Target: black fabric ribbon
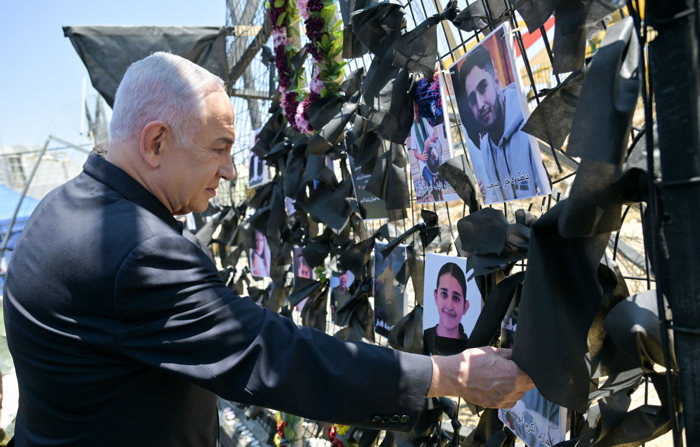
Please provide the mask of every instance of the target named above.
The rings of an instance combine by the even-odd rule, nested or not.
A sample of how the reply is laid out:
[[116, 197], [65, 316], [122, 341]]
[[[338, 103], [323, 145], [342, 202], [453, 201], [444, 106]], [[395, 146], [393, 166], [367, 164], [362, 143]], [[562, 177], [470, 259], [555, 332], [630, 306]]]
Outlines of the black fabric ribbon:
[[341, 254], [338, 260], [338, 266], [344, 270], [350, 270], [356, 278], [361, 278], [366, 266], [370, 261], [376, 238], [372, 237], [357, 243], [352, 242], [342, 255]]
[[528, 30], [531, 34], [544, 25], [551, 15], [553, 14], [557, 0], [518, 0], [513, 7], [518, 11], [528, 27]]
[[457, 225], [461, 250], [468, 255], [467, 269], [474, 269], [474, 275], [478, 276], [501, 270], [509, 264], [525, 258], [528, 254], [528, 247], [530, 236], [530, 229], [522, 223], [509, 224], [502, 212], [493, 208], [486, 208], [468, 215], [459, 220]]
[[278, 313], [281, 309], [282, 305], [291, 291], [291, 287], [285, 287], [282, 283], [278, 282], [274, 282], [268, 295], [264, 297], [262, 302], [262, 306], [272, 311], [273, 312]]
[[550, 401], [583, 413], [587, 409], [590, 381], [590, 372], [587, 365], [587, 334], [602, 302], [602, 291], [597, 278], [598, 266], [610, 235], [606, 234], [585, 238], [564, 238], [558, 232], [558, 221], [567, 201], [561, 201], [535, 222], [531, 227], [527, 269], [519, 311], [517, 334], [518, 340], [513, 351], [513, 359], [532, 379], [543, 396]]
[[307, 301], [302, 309], [301, 316], [303, 325], [305, 326], [312, 327], [324, 332], [326, 331], [328, 293], [329, 281], [323, 281], [320, 287], [313, 290], [309, 296]]
[[639, 50], [632, 17], [626, 17], [608, 28], [603, 42], [593, 58], [587, 71], [573, 119], [573, 124], [568, 146], [566, 150], [569, 155], [616, 165], [620, 165], [623, 161], [630, 132], [631, 121], [640, 91]]
[[399, 350], [419, 354], [423, 354], [423, 332], [422, 328], [423, 310], [422, 306], [418, 305], [399, 320], [390, 331], [388, 338], [389, 345], [393, 348]]
[[388, 150], [379, 156], [375, 164], [370, 178], [365, 187], [366, 191], [384, 200], [387, 209], [405, 209], [410, 205], [410, 201], [408, 189], [405, 153], [403, 147], [397, 144], [391, 143]]
[[[634, 364], [648, 374], [654, 373], [654, 365], [666, 366], [666, 361], [662, 347], [662, 338], [657, 300], [657, 290], [650, 290], [626, 298], [614, 306], [607, 314], [603, 324], [606, 332], [617, 349], [622, 352], [632, 360]], [[673, 370], [677, 368], [675, 358], [670, 358], [670, 365]], [[671, 320], [670, 309], [666, 309], [665, 319]]]
[[421, 216], [424, 222], [415, 225], [405, 232], [392, 240], [382, 251], [382, 256], [387, 257], [393, 249], [403, 242], [415, 232], [419, 232], [420, 237], [424, 247], [428, 245], [432, 240], [440, 234], [440, 230], [436, 226], [438, 221], [437, 214], [429, 210], [423, 209], [421, 212]]
[[567, 154], [582, 158], [570, 195], [568, 205], [560, 222], [560, 233], [564, 236], [588, 236], [616, 230], [621, 226], [621, 205], [625, 199], [621, 167], [627, 151], [627, 144], [630, 133], [632, 116], [639, 92], [638, 51], [632, 18], [627, 17], [609, 28], [602, 45], [590, 64], [577, 106], [567, 150]]
[[423, 306], [424, 275], [424, 258], [417, 256], [414, 246], [412, 244], [407, 246], [407, 262], [411, 277], [411, 280], [413, 287], [416, 306]]
[[524, 279], [524, 272], [518, 272], [505, 278], [494, 287], [485, 299], [485, 304], [469, 337], [468, 344], [469, 348], [485, 346], [491, 345], [498, 336], [502, 322], [512, 301], [519, 301], [519, 296], [521, 289], [521, 285]]
[[341, 85], [342, 95], [333, 97], [324, 98], [311, 104], [308, 109], [310, 126], [320, 131], [311, 136], [307, 149], [307, 154], [325, 154], [334, 146], [342, 141], [347, 124], [354, 117], [361, 96], [359, 91], [363, 75], [365, 69], [361, 68], [351, 73]]
[[443, 178], [447, 181], [461, 199], [466, 203], [469, 208], [469, 212], [473, 213], [480, 209], [480, 205], [476, 193], [476, 181], [473, 174], [473, 170], [467, 166], [469, 166], [466, 156], [462, 154], [446, 161], [438, 167], [438, 171]]
[[347, 0], [338, 3], [340, 7], [341, 15], [343, 22], [343, 50], [342, 57], [345, 59], [352, 59], [360, 57], [366, 53], [367, 53], [368, 49], [361, 41], [353, 31], [352, 16], [353, 12], [363, 7], [366, 2], [365, 0]]
[[351, 15], [352, 19], [351, 24], [355, 36], [374, 54], [375, 58], [383, 59], [393, 47], [400, 34], [404, 24], [403, 8], [397, 0], [387, 0], [380, 2], [370, 1], [364, 9], [354, 11]]
[[288, 295], [287, 300], [292, 306], [295, 306], [305, 298], [316, 294], [325, 287], [325, 281], [319, 281], [311, 279], [307, 281], [298, 281], [291, 293]]
[[562, 150], [567, 137], [570, 133], [579, 96], [584, 80], [586, 69], [575, 72], [568, 76], [560, 85], [548, 92], [546, 96], [534, 110], [523, 127], [523, 131], [540, 139], [554, 148]]
[[271, 114], [266, 123], [265, 123], [257, 134], [255, 144], [250, 150], [255, 154], [264, 159], [265, 159], [273, 147], [280, 142], [283, 137], [283, 132], [285, 125], [285, 120], [280, 107], [278, 103], [274, 103], [269, 110]]
[[396, 143], [403, 144], [410, 130], [413, 120], [413, 91], [415, 86], [408, 70], [393, 66], [392, 59], [375, 57], [372, 62], [363, 82], [361, 106], [358, 113], [372, 123], [372, 129], [377, 131], [383, 138]]
[[553, 50], [553, 67], [554, 73], [565, 73], [579, 70], [583, 67], [588, 28], [595, 26], [607, 15], [613, 12], [621, 6], [613, 2], [593, 0], [578, 0], [574, 1], [560, 0], [519, 0], [514, 7], [521, 15], [531, 33], [542, 27], [554, 12], [556, 23]]
[[307, 200], [301, 201], [297, 200], [296, 205], [301, 207], [318, 222], [322, 222], [331, 228], [337, 231], [341, 231], [347, 224], [349, 220], [351, 209], [348, 202], [348, 197], [352, 197], [352, 186], [351, 179], [346, 179], [336, 184], [320, 181], [315, 188], [312, 189]]
[[488, 23], [485, 9], [483, 3], [479, 1], [469, 4], [464, 10], [459, 10], [455, 16], [451, 21], [456, 27], [464, 31], [477, 31], [486, 27]]
[[443, 20], [450, 20], [454, 19], [457, 13], [456, 0], [451, 0], [445, 8], [442, 13], [436, 14], [430, 17], [421, 23], [412, 30], [402, 35], [397, 39], [394, 47], [393, 66], [404, 68], [413, 73], [421, 73], [430, 82], [432, 82], [437, 58], [437, 30], [436, 25]]

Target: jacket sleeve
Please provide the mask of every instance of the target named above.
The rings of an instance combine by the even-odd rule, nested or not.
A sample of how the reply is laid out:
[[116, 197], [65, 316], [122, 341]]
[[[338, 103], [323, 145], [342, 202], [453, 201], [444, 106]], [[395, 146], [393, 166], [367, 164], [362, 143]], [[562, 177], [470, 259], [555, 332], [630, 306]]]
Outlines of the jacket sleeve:
[[311, 419], [389, 430], [409, 430], [424, 406], [432, 374], [432, 364], [429, 357], [396, 351], [364, 343], [344, 342], [312, 328], [299, 328], [290, 320], [258, 306], [249, 299], [238, 297], [220, 281], [214, 264], [202, 251], [184, 237], [162, 236], [146, 240], [130, 252], [122, 264], [115, 279], [114, 304], [120, 323], [119, 346], [125, 355], [141, 363], [187, 377], [199, 385], [227, 399], [276, 409]]

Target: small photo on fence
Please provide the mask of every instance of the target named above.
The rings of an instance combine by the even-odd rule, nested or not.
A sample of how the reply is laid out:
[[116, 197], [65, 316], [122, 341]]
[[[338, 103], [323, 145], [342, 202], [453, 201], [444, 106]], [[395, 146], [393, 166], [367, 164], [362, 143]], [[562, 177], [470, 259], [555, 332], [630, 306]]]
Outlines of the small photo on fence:
[[375, 333], [387, 337], [394, 326], [404, 315], [407, 303], [405, 288], [399, 285], [395, 278], [407, 260], [406, 245], [400, 245], [393, 249], [385, 258], [382, 254], [382, 250], [389, 244], [379, 242], [375, 243], [374, 259], [374, 300], [375, 308], [374, 313]]
[[[525, 393], [522, 398], [511, 408], [498, 410], [499, 419], [517, 436], [529, 447], [547, 447], [555, 445], [565, 440], [567, 416], [566, 408], [551, 402], [544, 398], [538, 390], [535, 388]], [[501, 347], [512, 349], [516, 340], [517, 318], [517, 305], [506, 314], [501, 326]]]
[[255, 247], [249, 251], [249, 260], [251, 275], [258, 278], [266, 277], [270, 277], [270, 250], [268, 242], [265, 235], [261, 232], [255, 229]]
[[[302, 288], [310, 283], [310, 282], [316, 278], [314, 272], [303, 257], [301, 247], [294, 247], [293, 252], [292, 265], [294, 273], [293, 278], [293, 285], [295, 289]], [[302, 310], [308, 297], [303, 298], [297, 305], [297, 310]]]
[[265, 161], [251, 151], [249, 155], [249, 177], [248, 188], [254, 188], [270, 182], [269, 169]]
[[366, 186], [372, 174], [363, 173], [360, 165], [356, 164], [352, 156], [348, 155], [348, 160], [350, 164], [351, 174], [355, 195], [358, 202], [365, 210], [366, 214], [364, 220], [382, 219], [388, 217], [385, 201], [366, 190]]
[[352, 272], [348, 270], [344, 271], [332, 272], [330, 280], [330, 286], [331, 312], [333, 321], [336, 321], [336, 314], [338, 310], [349, 301], [352, 297], [349, 289], [354, 280], [354, 276]]
[[424, 78], [419, 79], [416, 83], [413, 105], [413, 122], [410, 135], [407, 142], [408, 153], [412, 179], [417, 203], [421, 204], [457, 200], [459, 196], [438, 171], [439, 166], [452, 157], [452, 146], [451, 139], [445, 119], [445, 109], [443, 105], [443, 87], [442, 76], [436, 73], [431, 82]]
[[509, 23], [504, 23], [491, 33], [452, 65], [449, 70], [450, 84], [453, 90], [471, 161], [484, 204], [489, 204], [549, 194], [551, 189], [543, 164], [537, 140], [521, 129], [530, 115], [519, 75], [515, 69], [513, 44]]
[[482, 297], [474, 279], [467, 280], [471, 275], [471, 270], [467, 273], [466, 266], [467, 262], [466, 258], [428, 253], [425, 259], [423, 329], [424, 353], [434, 355], [449, 355], [459, 353], [467, 347], [468, 339], [475, 325], [482, 308]]

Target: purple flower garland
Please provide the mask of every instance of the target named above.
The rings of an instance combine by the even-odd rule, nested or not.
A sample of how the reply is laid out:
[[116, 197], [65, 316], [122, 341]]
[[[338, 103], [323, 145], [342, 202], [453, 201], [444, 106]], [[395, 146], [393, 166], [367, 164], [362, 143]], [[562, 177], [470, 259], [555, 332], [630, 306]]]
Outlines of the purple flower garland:
[[[324, 16], [332, 18], [335, 11], [332, 0], [298, 0], [296, 5], [291, 4], [292, 0], [270, 0], [270, 15], [273, 25], [273, 41], [275, 52], [275, 62], [278, 72], [281, 95], [281, 105], [288, 122], [295, 131], [310, 134], [314, 132], [308, 117], [308, 107], [323, 97], [334, 94], [338, 91], [344, 63], [336, 62], [342, 48], [342, 31], [338, 31], [338, 23], [330, 30]], [[312, 59], [313, 68], [307, 95], [299, 87], [301, 83], [297, 77], [297, 88], [290, 90], [292, 77], [299, 75], [292, 72], [289, 62], [298, 51], [290, 43], [288, 25], [294, 22], [296, 10], [305, 21], [306, 33], [309, 40], [306, 47]]]
[[269, 10], [272, 26], [272, 31], [275, 60], [275, 65], [277, 69], [279, 78], [279, 84], [281, 95], [281, 107], [290, 124], [295, 131], [301, 131], [296, 125], [294, 118], [298, 106], [297, 93], [294, 89], [290, 90], [291, 80], [293, 73], [289, 62], [297, 52], [292, 44], [288, 36], [288, 27], [295, 17], [295, 9], [290, 0], [270, 0], [269, 6]]

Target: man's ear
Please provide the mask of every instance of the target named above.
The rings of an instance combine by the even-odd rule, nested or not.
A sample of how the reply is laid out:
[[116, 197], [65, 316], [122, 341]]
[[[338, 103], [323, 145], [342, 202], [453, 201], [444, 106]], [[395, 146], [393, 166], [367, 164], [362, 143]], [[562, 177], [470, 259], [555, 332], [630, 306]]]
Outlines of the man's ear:
[[152, 168], [156, 168], [160, 166], [161, 161], [161, 157], [167, 145], [172, 142], [172, 134], [168, 125], [162, 121], [152, 121], [146, 125], [141, 133], [140, 146], [140, 152], [142, 157], [148, 166]]
[[498, 91], [502, 90], [502, 86], [501, 84], [500, 77], [498, 74], [494, 74], [493, 79], [494, 79], [494, 83]]

